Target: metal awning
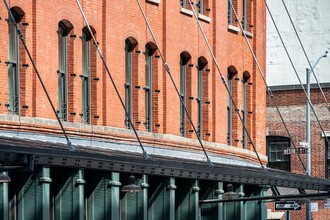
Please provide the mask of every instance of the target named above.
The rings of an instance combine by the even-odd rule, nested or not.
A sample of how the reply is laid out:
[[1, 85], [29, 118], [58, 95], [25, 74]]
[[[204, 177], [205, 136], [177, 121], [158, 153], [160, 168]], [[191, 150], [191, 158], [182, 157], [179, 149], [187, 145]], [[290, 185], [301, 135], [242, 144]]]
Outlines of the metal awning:
[[304, 189], [327, 191], [330, 189], [330, 180], [315, 178], [267, 168], [251, 167], [234, 165], [230, 164], [214, 163], [214, 167], [209, 167], [204, 161], [189, 160], [189, 158], [179, 160], [175, 158], [154, 155], [148, 160], [144, 160], [140, 154], [129, 152], [120, 152], [112, 150], [88, 148], [84, 146], [75, 146], [77, 151], [68, 151], [66, 145], [61, 143], [52, 143], [33, 140], [18, 140], [14, 138], [8, 138], [0, 137], [0, 163], [5, 164], [17, 164], [28, 163], [28, 159], [32, 154], [34, 165], [41, 166], [52, 166], [103, 170], [106, 171], [123, 172], [139, 174], [170, 176], [180, 178], [186, 178], [227, 182], [257, 185], [276, 186]]

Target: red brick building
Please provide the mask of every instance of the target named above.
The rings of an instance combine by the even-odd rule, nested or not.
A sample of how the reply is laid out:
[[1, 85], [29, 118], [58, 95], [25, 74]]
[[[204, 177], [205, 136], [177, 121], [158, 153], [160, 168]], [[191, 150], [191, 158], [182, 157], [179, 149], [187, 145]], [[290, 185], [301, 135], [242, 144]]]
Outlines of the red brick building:
[[[300, 143], [306, 141], [306, 98], [305, 94], [299, 85], [293, 86], [274, 86], [272, 89], [276, 102], [281, 112], [286, 123], [292, 139], [296, 147], [301, 147]], [[283, 155], [283, 149], [289, 147], [293, 147], [277, 112], [269, 97], [267, 97], [267, 133], [268, 147], [269, 167], [276, 168], [296, 173], [305, 174], [304, 168], [302, 166], [297, 154], [287, 155]], [[311, 176], [328, 179], [330, 174], [329, 171], [330, 166], [329, 153], [329, 147], [324, 137], [324, 135], [312, 111], [311, 112]], [[312, 83], [311, 90], [311, 101], [319, 119], [327, 135], [330, 128], [329, 113], [327, 106], [320, 91], [316, 85]], [[312, 212], [312, 218], [320, 220], [329, 219], [330, 210], [325, 208], [323, 200], [311, 202], [318, 203], [318, 212]], [[305, 219], [306, 214], [305, 205], [301, 211], [290, 211], [290, 219]], [[326, 97], [329, 97], [329, 91], [328, 84], [321, 84]], [[300, 154], [304, 166], [306, 167], [306, 154]]]
[[[10, 20], [5, 7], [0, 7], [0, 74], [0, 128], [1, 148], [0, 153], [1, 171], [8, 171], [13, 182], [0, 184], [0, 215], [5, 219], [25, 218], [36, 219], [83, 219], [87, 218], [108, 219], [169, 219], [228, 218], [265, 219], [265, 204], [257, 202], [199, 205], [199, 199], [220, 198], [229, 183], [233, 183], [235, 191], [246, 197], [262, 196], [265, 192], [264, 185], [276, 185], [280, 182], [288, 187], [297, 184], [303, 188], [309, 188], [302, 176], [286, 174], [273, 179], [275, 171], [261, 169], [258, 159], [252, 148], [251, 141], [260, 155], [261, 163], [266, 164], [265, 131], [265, 87], [233, 13], [227, 1], [200, 0], [193, 6], [219, 63], [223, 79], [219, 75], [187, 1], [141, 0], [142, 5], [158, 42], [158, 47], [151, 37], [136, 0], [120, 1], [81, 1], [82, 7], [91, 26], [92, 36], [85, 24], [75, 1], [31, 1], [15, 0], [8, 2], [15, 21]], [[233, 1], [236, 10], [244, 23], [244, 29], [263, 70], [265, 70], [265, 7], [262, 1]], [[19, 40], [14, 23], [19, 26], [48, 93], [76, 151], [69, 151], [63, 134], [25, 50]], [[208, 167], [203, 152], [172, 83], [163, 65], [159, 52], [163, 54], [177, 87], [214, 167]], [[142, 192], [131, 194], [118, 191], [121, 185], [126, 185], [129, 173], [136, 176]], [[93, 42], [94, 35], [127, 110], [126, 115]], [[130, 120], [138, 132], [138, 136], [151, 159], [144, 160]], [[222, 81], [227, 84], [238, 109], [234, 109]], [[241, 115], [252, 140], [248, 140], [242, 124], [238, 119], [237, 112]], [[323, 182], [315, 188], [322, 189], [327, 186], [327, 182]]]

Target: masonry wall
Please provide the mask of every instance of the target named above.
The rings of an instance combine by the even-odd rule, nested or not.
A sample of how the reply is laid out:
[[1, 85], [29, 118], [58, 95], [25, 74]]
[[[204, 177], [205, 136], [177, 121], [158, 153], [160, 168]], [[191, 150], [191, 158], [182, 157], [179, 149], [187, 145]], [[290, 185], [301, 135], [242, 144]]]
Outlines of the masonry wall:
[[[93, 126], [107, 126], [125, 129], [125, 114], [107, 73], [92, 43], [91, 44], [91, 125], [84, 125], [80, 116], [82, 112], [82, 84], [80, 76], [82, 72], [82, 30], [85, 25], [75, 1], [32, 1], [14, 0], [9, 2], [11, 7], [18, 6], [25, 12], [24, 18], [19, 25], [38, 70], [56, 110], [58, 105], [57, 100], [58, 39], [57, 38], [58, 22], [65, 19], [72, 23], [73, 28], [68, 36], [69, 55], [68, 72], [68, 121], [64, 125], [70, 134], [90, 136], [93, 132]], [[208, 63], [203, 74], [207, 87], [204, 92], [207, 96], [203, 101], [204, 129], [202, 139], [220, 143], [227, 143], [227, 110], [228, 96], [220, 75], [189, 7], [182, 9], [178, 1], [144, 1], [140, 1], [155, 35], [160, 49], [169, 67], [176, 86], [180, 86], [180, 53], [187, 51], [191, 56], [190, 65], [192, 77], [191, 88], [191, 114], [193, 122], [197, 125], [197, 59], [204, 56]], [[136, 62], [133, 68], [135, 78], [132, 89], [134, 95], [133, 122], [138, 131], [145, 131], [145, 93], [143, 88], [145, 84], [145, 45], [153, 41], [136, 1], [86, 1], [80, 1], [90, 25], [97, 31], [95, 35], [120, 95], [125, 99], [125, 39], [133, 38], [138, 42], [133, 51], [133, 58]], [[233, 95], [239, 113], [243, 105], [242, 95], [243, 73], [249, 73], [248, 96], [248, 130], [257, 151], [265, 155], [265, 87], [260, 74], [237, 22], [230, 28], [227, 23], [227, 0], [216, 1], [205, 0], [204, 16], [199, 15], [199, 19], [216, 57], [222, 77], [226, 81], [228, 67], [233, 66], [237, 72], [233, 81], [236, 89]], [[46, 133], [61, 133], [60, 129], [53, 122], [48, 124], [47, 119], [54, 120], [55, 116], [25, 51], [20, 47], [20, 101], [21, 116], [28, 118], [31, 122], [21, 124], [21, 117], [8, 115], [8, 111], [5, 105], [8, 103], [8, 71], [5, 62], [8, 58], [7, 12], [5, 7], [0, 7], [0, 43], [1, 47], [0, 54], [0, 114], [2, 114], [1, 129], [21, 129], [25, 131], [34, 131], [36, 126]], [[179, 100], [171, 80], [163, 65], [158, 53], [154, 53], [154, 62], [157, 93], [152, 97], [158, 100], [153, 108], [157, 113], [152, 132], [180, 135], [180, 127]], [[261, 1], [251, 0], [253, 7], [249, 9], [251, 25], [248, 30], [248, 40], [258, 59], [261, 69], [265, 74], [265, 6]], [[242, 149], [242, 126], [234, 108], [233, 125], [233, 145]], [[236, 8], [238, 15], [242, 16], [242, 5], [239, 1]], [[252, 145], [248, 144], [247, 149], [252, 151]], [[191, 133], [189, 137], [196, 138]], [[23, 109], [23, 105], [28, 107]]]
[[[274, 99], [277, 104], [290, 133], [293, 141], [296, 147], [300, 147], [300, 142], [306, 141], [306, 97], [304, 92], [300, 89], [291, 90], [273, 91]], [[311, 176], [322, 178], [326, 178], [326, 141], [322, 131], [311, 109]], [[283, 124], [270, 98], [267, 95], [267, 136], [281, 136], [288, 137]], [[325, 132], [330, 130], [330, 125], [329, 112], [327, 106], [321, 93], [318, 89], [311, 89], [311, 101], [320, 122]], [[324, 220], [329, 218], [330, 213], [329, 209], [324, 209], [324, 204], [322, 200], [311, 202], [318, 202], [318, 206], [319, 210], [316, 212], [312, 212], [313, 219]], [[298, 157], [298, 153], [291, 156], [291, 172], [302, 174], [306, 174]], [[291, 211], [290, 214], [292, 220], [305, 219], [305, 207], [304, 205], [302, 211]], [[325, 97], [329, 97], [330, 93], [330, 88], [323, 88]], [[301, 153], [300, 157], [305, 167], [306, 167], [306, 155]]]

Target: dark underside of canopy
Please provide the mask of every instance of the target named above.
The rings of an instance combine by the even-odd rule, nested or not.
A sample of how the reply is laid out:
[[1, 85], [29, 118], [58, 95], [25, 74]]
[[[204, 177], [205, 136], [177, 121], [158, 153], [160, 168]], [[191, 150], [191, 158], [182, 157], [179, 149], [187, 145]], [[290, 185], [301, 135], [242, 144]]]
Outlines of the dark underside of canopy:
[[330, 190], [330, 180], [309, 177], [302, 175], [265, 168], [240, 166], [230, 164], [214, 163], [214, 167], [210, 167], [206, 162], [186, 159], [181, 159], [163, 156], [150, 155], [150, 159], [144, 160], [142, 154], [103, 149], [99, 149], [83, 146], [76, 146], [76, 151], [69, 151], [66, 144], [60, 143], [55, 143], [33, 140], [26, 140], [11, 138], [0, 138], [0, 162], [4, 167], [0, 170], [6, 171], [5, 167], [13, 167], [17, 166], [28, 167], [40, 166], [55, 167], [65, 167], [90, 169], [119, 172], [177, 177], [178, 178], [185, 178], [246, 184], [283, 187], [313, 190], [326, 191]]

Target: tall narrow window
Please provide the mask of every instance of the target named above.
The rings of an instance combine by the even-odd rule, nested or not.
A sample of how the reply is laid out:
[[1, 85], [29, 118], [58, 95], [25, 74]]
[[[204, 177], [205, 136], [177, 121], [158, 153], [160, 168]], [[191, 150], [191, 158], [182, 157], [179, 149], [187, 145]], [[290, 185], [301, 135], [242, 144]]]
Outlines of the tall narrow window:
[[203, 91], [203, 83], [204, 85], [203, 78], [203, 70], [207, 64], [207, 62], [205, 58], [204, 57], [200, 57], [198, 60], [198, 90], [197, 101], [198, 127], [198, 131], [197, 131], [200, 138], [204, 137], [203, 136], [203, 100], [204, 96]]
[[14, 22], [10, 19], [8, 23], [9, 25], [8, 34], [9, 38], [8, 49], [9, 52], [7, 65], [8, 63], [8, 108], [9, 112], [15, 114], [19, 114], [19, 96], [20, 90], [19, 81], [20, 83], [19, 74], [19, 40], [15, 25], [19, 25], [19, 23], [23, 17], [24, 13], [21, 9], [17, 7], [13, 7], [11, 10], [14, 16]]
[[132, 85], [133, 57], [133, 53], [132, 55], [133, 50], [137, 44], [136, 40], [132, 38], [127, 38], [125, 41], [125, 105], [127, 112], [127, 113], [125, 117], [125, 124], [127, 129], [131, 129], [131, 126], [130, 122], [132, 119], [132, 100], [133, 96], [132, 89]]
[[180, 135], [184, 137], [186, 136], [187, 123], [186, 122], [186, 114], [185, 110], [187, 95], [187, 64], [188, 62], [191, 58], [190, 54], [186, 52], [182, 52], [180, 55], [180, 97], [183, 101], [182, 103], [180, 100]]
[[229, 0], [227, 1], [228, 7], [228, 24], [230, 25], [234, 25], [235, 22], [236, 24], [236, 18], [234, 12], [234, 8], [237, 12], [237, 1], [239, 0]]
[[82, 46], [82, 76], [81, 74], [82, 82], [82, 121], [85, 123], [90, 123], [90, 76], [91, 72], [90, 59], [91, 56], [90, 51], [90, 41], [92, 37], [87, 27], [83, 27]]
[[228, 76], [227, 74], [228, 83], [227, 81], [229, 93], [228, 96], [227, 115], [227, 143], [228, 145], [232, 145], [232, 140], [233, 118], [233, 105], [232, 101], [233, 95], [233, 78], [237, 72], [235, 68], [236, 67], [230, 66], [228, 69]]
[[58, 116], [64, 120], [67, 120], [67, 66], [67, 36], [72, 29], [73, 28], [72, 24], [68, 21], [67, 20], [63, 20], [59, 22], [58, 27], [58, 72], [57, 70], [58, 76]]
[[145, 112], [146, 120], [145, 122], [146, 130], [150, 132], [152, 131], [153, 119], [153, 110], [152, 112], [153, 104], [153, 94], [152, 90], [154, 89], [153, 86], [153, 82], [154, 80], [152, 74], [153, 76], [153, 55], [156, 49], [155, 45], [148, 43], [146, 46], [145, 50], [146, 64], [145, 87], [144, 86], [145, 94], [145, 101], [146, 103], [145, 108]]
[[186, 65], [184, 62], [183, 56], [182, 58], [181, 56], [180, 65], [180, 98], [181, 98], [183, 102], [180, 101], [180, 133], [182, 137], [186, 136], [186, 113], [184, 107], [184, 106], [186, 103]]
[[186, 0], [180, 0], [180, 4], [182, 8], [186, 8]]
[[198, 4], [197, 5], [198, 9], [198, 13], [203, 14], [203, 8], [204, 4], [203, 6], [203, 0], [198, 0]]
[[[247, 87], [248, 81], [250, 77], [250, 75], [248, 72], [244, 72], [243, 75], [242, 95], [243, 102], [242, 105], [242, 111], [241, 109], [243, 122], [242, 130], [243, 128], [242, 134], [242, 147], [245, 148], [247, 147], [247, 143], [246, 140], [247, 136], [247, 132], [245, 129], [247, 129], [248, 129], [247, 125], [247, 101], [248, 103], [247, 96]], [[245, 128], [244, 130], [244, 126]]]
[[232, 25], [233, 21], [233, 16], [232, 18], [233, 12], [232, 7], [230, 3], [230, 0], [228, 0], [228, 24], [231, 25]]
[[232, 145], [232, 101], [230, 96], [231, 95], [232, 97], [232, 75], [231, 77], [228, 73], [228, 87], [229, 93], [228, 97], [227, 114], [227, 143], [228, 145]]
[[249, 0], [241, 0], [243, 1], [242, 4], [242, 11], [243, 9], [242, 14], [242, 19], [243, 17], [242, 21], [242, 25], [244, 30], [248, 29], [247, 28], [247, 1]]

